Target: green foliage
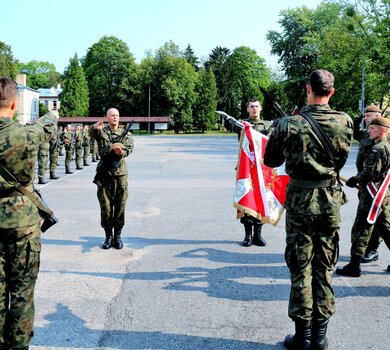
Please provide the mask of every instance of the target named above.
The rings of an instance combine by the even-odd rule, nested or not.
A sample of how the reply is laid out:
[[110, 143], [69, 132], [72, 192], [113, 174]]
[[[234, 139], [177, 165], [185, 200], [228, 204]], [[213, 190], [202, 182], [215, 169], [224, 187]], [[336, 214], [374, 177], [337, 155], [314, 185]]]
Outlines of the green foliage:
[[80, 66], [77, 54], [72, 59], [71, 57], [70, 62], [64, 73], [64, 79], [63, 90], [61, 93], [60, 98], [61, 104], [59, 112], [61, 116], [88, 116], [89, 111], [89, 107], [88, 86], [82, 67]]
[[105, 114], [106, 110], [113, 107], [117, 108], [122, 115], [133, 115], [136, 109], [137, 96], [139, 92], [138, 80], [139, 78], [138, 69], [133, 56], [129, 51], [128, 46], [124, 42], [117, 38], [112, 36], [104, 36], [96, 43], [91, 46], [88, 51], [82, 65], [88, 83], [90, 103], [90, 115], [100, 116]]
[[39, 117], [40, 117], [48, 113], [49, 111], [47, 107], [44, 103], [40, 102], [39, 105]]
[[17, 70], [14, 57], [10, 46], [5, 43], [1, 41], [0, 42], [0, 76], [15, 79], [17, 72]]
[[247, 104], [250, 99], [255, 98], [262, 100], [262, 96], [258, 86], [268, 87], [270, 80], [270, 70], [266, 67], [264, 59], [257, 55], [256, 51], [244, 46], [242, 46], [235, 49], [225, 62], [223, 69], [223, 79], [225, 83], [224, 100], [226, 104], [225, 111], [231, 115], [247, 115]]
[[202, 131], [203, 132], [210, 130], [215, 126], [216, 122], [216, 116], [215, 111], [217, 107], [217, 89], [216, 84], [215, 77], [212, 71], [202, 68], [199, 72], [197, 81], [195, 89], [196, 93], [196, 99], [194, 103], [193, 110], [193, 124], [194, 128]]
[[33, 89], [45, 88], [56, 87], [61, 81], [61, 74], [57, 72], [55, 66], [49, 62], [39, 61], [34, 60], [27, 63], [18, 63], [17, 67], [20, 74], [26, 74], [27, 80], [26, 84]]
[[196, 57], [194, 52], [189, 43], [188, 45], [184, 52], [184, 57], [187, 61], [187, 62], [191, 64], [196, 71], [199, 71], [199, 59]]

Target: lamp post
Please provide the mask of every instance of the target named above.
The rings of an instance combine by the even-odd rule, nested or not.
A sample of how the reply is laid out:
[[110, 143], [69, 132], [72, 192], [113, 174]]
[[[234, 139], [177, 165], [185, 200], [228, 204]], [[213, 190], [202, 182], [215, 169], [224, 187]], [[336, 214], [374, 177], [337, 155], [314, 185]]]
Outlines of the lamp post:
[[150, 114], [151, 98], [151, 87], [149, 82], [148, 95], [148, 134], [152, 133], [151, 132], [150, 121]]

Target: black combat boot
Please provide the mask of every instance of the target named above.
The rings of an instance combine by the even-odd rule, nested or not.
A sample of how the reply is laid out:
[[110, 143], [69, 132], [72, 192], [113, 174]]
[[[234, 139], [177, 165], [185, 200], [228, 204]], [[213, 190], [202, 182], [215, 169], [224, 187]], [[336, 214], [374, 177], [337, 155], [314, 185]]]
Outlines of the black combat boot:
[[290, 350], [311, 350], [311, 326], [309, 321], [300, 320], [295, 322], [295, 334], [286, 336], [284, 343], [285, 347]]
[[47, 182], [44, 178], [44, 177], [39, 176], [38, 179], [38, 184], [47, 184]]
[[336, 270], [336, 274], [349, 277], [360, 277], [361, 275], [360, 262], [361, 258], [352, 256], [351, 259], [350, 263], [349, 263], [342, 268], [337, 268]]
[[67, 166], [66, 168], [66, 172], [64, 173], [69, 174], [73, 174], [72, 170], [71, 172], [70, 170]]
[[121, 238], [121, 234], [122, 228], [114, 228], [114, 235], [113, 244], [114, 248], [118, 249], [122, 249], [123, 247], [123, 243]]
[[102, 246], [102, 249], [107, 249], [111, 248], [112, 244], [113, 244], [112, 229], [111, 227], [105, 227], [104, 230], [105, 230], [105, 234], [106, 238]]
[[263, 224], [259, 223], [255, 223], [254, 226], [254, 231], [252, 244], [254, 245], [261, 246], [266, 246], [266, 242], [261, 236]]
[[84, 161], [83, 165], [85, 166], [89, 166], [91, 164], [87, 163], [87, 161]]
[[361, 259], [361, 263], [368, 263], [373, 262], [378, 260], [379, 256], [377, 250], [371, 250], [367, 252], [366, 253]]
[[77, 165], [76, 168], [76, 170], [81, 170], [84, 168], [79, 165]]
[[327, 329], [329, 320], [328, 319], [325, 319], [321, 320], [313, 320], [312, 333], [311, 349], [314, 350], [324, 350], [328, 349], [328, 340], [326, 336]]
[[53, 172], [50, 172], [50, 179], [55, 180], [60, 178]]
[[252, 230], [252, 224], [248, 223], [245, 223], [244, 225], [245, 231], [245, 235], [244, 240], [242, 244], [245, 247], [250, 247], [252, 244], [253, 237]]

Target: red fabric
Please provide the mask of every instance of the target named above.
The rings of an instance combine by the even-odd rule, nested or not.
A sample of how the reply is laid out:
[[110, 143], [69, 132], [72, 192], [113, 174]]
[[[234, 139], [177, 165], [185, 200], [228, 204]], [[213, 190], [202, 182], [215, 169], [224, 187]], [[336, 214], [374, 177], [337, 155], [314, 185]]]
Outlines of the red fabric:
[[[376, 193], [375, 194], [367, 219], [368, 223], [373, 224], [376, 222], [377, 218], [379, 215], [381, 206], [386, 195], [390, 184], [390, 170], [389, 170], [383, 182]], [[371, 193], [369, 185], [367, 185], [367, 187], [370, 192]]]
[[237, 169], [236, 186], [233, 203], [234, 207], [238, 209], [238, 217], [248, 214], [260, 220], [264, 223], [269, 223], [276, 225], [282, 214], [286, 195], [286, 188], [289, 182], [289, 176], [285, 173], [283, 168], [269, 168], [262, 163], [266, 143], [268, 139], [266, 136], [256, 131], [247, 123], [245, 123], [245, 128], [241, 135], [239, 155], [239, 161]]

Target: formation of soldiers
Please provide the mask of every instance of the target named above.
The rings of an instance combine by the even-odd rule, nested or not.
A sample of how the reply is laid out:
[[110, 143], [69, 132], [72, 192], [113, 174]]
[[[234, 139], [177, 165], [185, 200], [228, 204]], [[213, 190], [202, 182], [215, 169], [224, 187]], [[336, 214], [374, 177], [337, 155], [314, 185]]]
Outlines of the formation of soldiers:
[[79, 170], [83, 169], [83, 166], [89, 166], [88, 160], [91, 155], [91, 162], [97, 162], [99, 159], [97, 142], [89, 136], [89, 126], [84, 124], [84, 126], [68, 124], [65, 128], [59, 127], [57, 133], [56, 137], [51, 138], [48, 142], [44, 142], [39, 145], [37, 160], [38, 166], [37, 174], [38, 178], [38, 184], [46, 184], [47, 180], [45, 177], [48, 169], [49, 171], [49, 180], [55, 180], [60, 178], [56, 173], [57, 166], [59, 165], [59, 156], [65, 156], [64, 164], [65, 166], [65, 174], [72, 174], [73, 172], [71, 168], [72, 161], [75, 161], [76, 168], [74, 169]]

